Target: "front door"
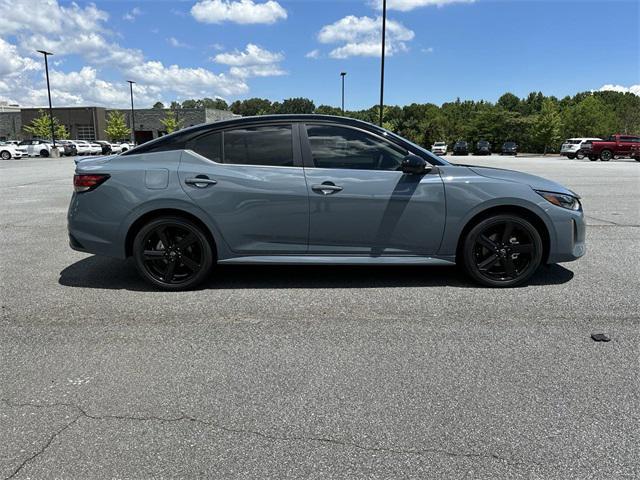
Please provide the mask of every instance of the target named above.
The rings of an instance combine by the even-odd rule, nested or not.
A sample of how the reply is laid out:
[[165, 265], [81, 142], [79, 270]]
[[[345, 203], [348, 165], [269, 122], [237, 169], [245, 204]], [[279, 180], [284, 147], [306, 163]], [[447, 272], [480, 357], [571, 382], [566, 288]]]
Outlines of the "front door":
[[278, 125], [239, 127], [221, 132], [207, 133], [188, 142], [179, 169], [180, 181], [185, 192], [210, 216], [218, 231], [232, 251], [243, 255], [300, 254], [307, 251], [309, 210], [307, 189], [299, 152], [299, 141], [292, 124], [276, 124]]
[[309, 253], [351, 255], [430, 255], [438, 251], [442, 238], [445, 220], [444, 185], [437, 171], [423, 175], [404, 174], [398, 169], [408, 152], [388, 140], [356, 128], [317, 123], [308, 125], [301, 130], [305, 160], [305, 171], [310, 199]]

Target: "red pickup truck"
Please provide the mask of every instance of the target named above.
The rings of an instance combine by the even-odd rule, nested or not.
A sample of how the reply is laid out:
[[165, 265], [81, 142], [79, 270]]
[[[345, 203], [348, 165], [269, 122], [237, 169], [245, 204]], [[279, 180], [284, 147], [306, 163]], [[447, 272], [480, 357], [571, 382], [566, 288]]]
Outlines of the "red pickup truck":
[[637, 149], [640, 145], [640, 136], [622, 134], [610, 135], [607, 140], [599, 141], [592, 141], [590, 147], [585, 152], [591, 161], [595, 161], [599, 158], [602, 161], [608, 161], [616, 157], [631, 157], [640, 162], [640, 159], [637, 155]]

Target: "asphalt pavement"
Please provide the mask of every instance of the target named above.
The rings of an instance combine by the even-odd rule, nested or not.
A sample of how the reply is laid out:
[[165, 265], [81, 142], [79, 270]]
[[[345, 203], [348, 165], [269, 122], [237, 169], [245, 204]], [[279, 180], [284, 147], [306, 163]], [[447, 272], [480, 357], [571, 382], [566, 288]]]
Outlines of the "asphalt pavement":
[[[541, 268], [527, 287], [503, 290], [479, 288], [454, 268], [220, 267], [202, 290], [182, 293], [153, 292], [137, 275], [131, 263], [78, 253], [68, 249], [65, 216], [72, 188], [73, 161], [69, 158], [0, 161], [0, 478], [318, 478], [482, 478], [611, 479], [640, 477], [640, 260], [640, 163], [625, 159], [608, 163], [548, 158], [506, 158], [497, 156], [454, 158], [456, 162], [516, 169], [558, 180], [582, 195], [588, 222], [588, 253], [581, 261]], [[591, 333], [609, 334], [611, 342], [593, 342]]]

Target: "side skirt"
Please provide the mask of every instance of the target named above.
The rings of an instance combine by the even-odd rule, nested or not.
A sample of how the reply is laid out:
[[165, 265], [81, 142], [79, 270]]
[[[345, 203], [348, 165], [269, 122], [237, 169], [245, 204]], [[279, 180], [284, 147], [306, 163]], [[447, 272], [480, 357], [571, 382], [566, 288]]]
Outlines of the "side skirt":
[[257, 265], [262, 264], [285, 265], [419, 265], [450, 266], [455, 265], [455, 257], [439, 258], [420, 256], [382, 256], [378, 257], [368, 256], [343, 256], [315, 255], [279, 255], [275, 256], [247, 256], [231, 258], [217, 261], [220, 264], [250, 264]]

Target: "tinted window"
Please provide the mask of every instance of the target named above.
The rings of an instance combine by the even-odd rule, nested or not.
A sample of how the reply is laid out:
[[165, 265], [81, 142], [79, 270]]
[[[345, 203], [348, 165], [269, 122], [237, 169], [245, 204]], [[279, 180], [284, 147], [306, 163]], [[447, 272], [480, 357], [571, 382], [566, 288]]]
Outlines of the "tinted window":
[[275, 126], [249, 127], [230, 130], [224, 132], [224, 163], [232, 164], [275, 166], [293, 166], [292, 126], [288, 125]]
[[217, 163], [222, 163], [222, 134], [219, 132], [212, 133], [203, 135], [187, 143], [186, 148], [191, 150]]
[[315, 166], [319, 168], [378, 170], [398, 170], [407, 152], [394, 145], [358, 130], [338, 126], [308, 125], [307, 130], [313, 158]]

